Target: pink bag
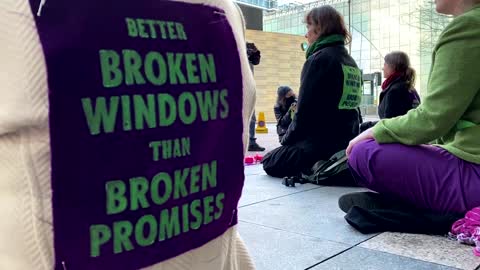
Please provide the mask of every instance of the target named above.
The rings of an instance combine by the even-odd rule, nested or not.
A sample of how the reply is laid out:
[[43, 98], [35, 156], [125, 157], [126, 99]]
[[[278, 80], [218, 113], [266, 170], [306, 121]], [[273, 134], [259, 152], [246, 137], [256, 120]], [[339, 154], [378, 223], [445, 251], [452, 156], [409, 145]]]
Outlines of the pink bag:
[[475, 246], [473, 252], [476, 256], [480, 256], [480, 207], [476, 207], [468, 212], [465, 217], [455, 222], [452, 226], [449, 236], [457, 240], [461, 243]]

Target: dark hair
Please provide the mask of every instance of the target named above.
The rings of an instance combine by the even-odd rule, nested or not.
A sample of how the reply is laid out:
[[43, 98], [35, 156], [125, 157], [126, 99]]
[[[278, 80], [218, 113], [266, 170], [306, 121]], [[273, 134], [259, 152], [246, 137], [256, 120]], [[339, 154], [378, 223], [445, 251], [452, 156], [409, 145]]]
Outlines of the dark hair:
[[280, 106], [285, 109], [286, 105], [286, 94], [293, 90], [288, 86], [280, 86], [277, 91], [277, 105]]
[[395, 70], [394, 71], [402, 74], [403, 78], [408, 84], [410, 90], [414, 90], [416, 74], [415, 70], [410, 66], [410, 61], [408, 56], [406, 53], [399, 51], [395, 51], [386, 55], [384, 58], [385, 63]]
[[347, 29], [342, 15], [335, 9], [329, 5], [325, 5], [323, 6], [314, 8], [307, 13], [305, 17], [305, 23], [315, 26], [315, 33], [319, 34], [319, 37], [325, 37], [331, 35], [342, 35], [345, 39], [345, 44], [351, 43], [351, 35]]

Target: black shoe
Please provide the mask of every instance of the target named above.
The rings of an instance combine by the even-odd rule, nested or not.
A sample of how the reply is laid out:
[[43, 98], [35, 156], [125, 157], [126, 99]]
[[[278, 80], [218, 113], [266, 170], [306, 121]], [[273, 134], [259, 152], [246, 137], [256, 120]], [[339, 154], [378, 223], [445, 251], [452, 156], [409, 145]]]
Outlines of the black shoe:
[[253, 142], [251, 143], [249, 143], [248, 150], [249, 151], [256, 152], [260, 152], [265, 151], [265, 148], [260, 146], [260, 145], [257, 144], [259, 143]]
[[354, 205], [367, 210], [372, 209], [400, 209], [401, 207], [398, 202], [391, 200], [380, 194], [372, 192], [356, 192], [352, 193], [346, 194], [340, 197], [338, 203], [339, 207], [343, 212], [347, 213]]
[[284, 177], [282, 181], [282, 184], [286, 186], [287, 187], [295, 187], [295, 179], [291, 177]]
[[282, 181], [282, 184], [288, 187], [295, 187], [295, 183], [304, 184], [308, 182], [303, 178], [298, 176], [294, 176], [288, 177], [289, 176], [285, 177], [284, 177]]

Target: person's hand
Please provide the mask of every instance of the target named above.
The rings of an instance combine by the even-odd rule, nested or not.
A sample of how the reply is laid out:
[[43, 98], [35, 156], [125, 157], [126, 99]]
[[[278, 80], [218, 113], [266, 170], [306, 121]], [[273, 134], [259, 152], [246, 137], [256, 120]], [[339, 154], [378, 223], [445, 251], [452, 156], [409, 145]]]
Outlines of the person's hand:
[[373, 128], [369, 128], [350, 141], [346, 151], [347, 158], [349, 156], [354, 146], [360, 142], [369, 139], [374, 139], [373, 132]]
[[293, 112], [297, 111], [296, 110], [296, 106], [297, 104], [296, 103], [292, 103], [290, 107], [290, 111]]

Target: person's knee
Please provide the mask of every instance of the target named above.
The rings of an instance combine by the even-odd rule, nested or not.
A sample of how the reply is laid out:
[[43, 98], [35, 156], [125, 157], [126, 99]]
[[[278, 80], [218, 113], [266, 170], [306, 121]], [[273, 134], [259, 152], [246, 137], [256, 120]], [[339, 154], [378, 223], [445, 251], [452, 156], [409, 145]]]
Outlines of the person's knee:
[[386, 179], [397, 176], [410, 168], [409, 163], [404, 161], [405, 156], [409, 154], [408, 146], [397, 144], [379, 144], [374, 140], [367, 140], [356, 145], [350, 153], [348, 163], [351, 171], [355, 178], [361, 185], [376, 190], [385, 184], [381, 183]]
[[363, 167], [367, 164], [369, 159], [368, 154], [370, 147], [371, 144], [376, 142], [373, 140], [367, 140], [362, 142], [361, 142], [354, 146], [348, 158], [348, 163], [350, 168], [355, 171], [358, 171], [358, 169]]
[[272, 177], [281, 178], [287, 176], [287, 174], [282, 166], [276, 166], [276, 164], [273, 164], [263, 163], [263, 168], [266, 174]]
[[348, 165], [356, 183], [361, 186], [370, 187], [373, 173], [375, 172], [369, 171], [375, 167], [373, 166], [369, 166], [369, 163], [372, 163], [374, 158], [375, 153], [379, 146], [375, 140], [367, 140], [357, 144], [352, 150], [348, 158]]

